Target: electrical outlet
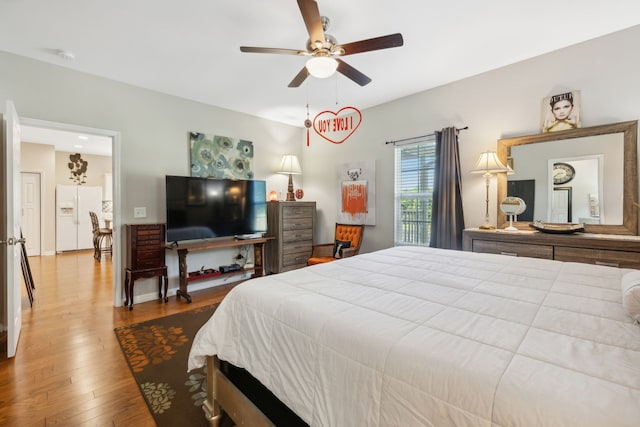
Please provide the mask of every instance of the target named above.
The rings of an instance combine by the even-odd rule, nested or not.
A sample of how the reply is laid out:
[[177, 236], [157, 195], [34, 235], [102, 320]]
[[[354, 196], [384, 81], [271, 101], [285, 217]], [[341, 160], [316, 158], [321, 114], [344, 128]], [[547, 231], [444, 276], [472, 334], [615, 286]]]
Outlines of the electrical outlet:
[[146, 211], [146, 207], [134, 207], [134, 218], [143, 218], [147, 216]]

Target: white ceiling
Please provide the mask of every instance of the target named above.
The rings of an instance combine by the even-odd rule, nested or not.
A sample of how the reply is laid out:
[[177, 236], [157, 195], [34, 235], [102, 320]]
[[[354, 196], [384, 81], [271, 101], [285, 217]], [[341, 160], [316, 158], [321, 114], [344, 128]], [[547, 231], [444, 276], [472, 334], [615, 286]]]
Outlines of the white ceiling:
[[[0, 0], [0, 50], [9, 52], [169, 94], [301, 127], [306, 117], [306, 104], [310, 106], [312, 118], [318, 111], [349, 105], [363, 109], [639, 24], [640, 20], [640, 0], [542, 0], [532, 1], [496, 0], [403, 0], [322, 0], [318, 2], [320, 13], [332, 19], [328, 33], [345, 43], [401, 32], [405, 46], [343, 57], [344, 61], [372, 78], [373, 82], [362, 88], [341, 75], [323, 80], [308, 78], [300, 88], [287, 88], [288, 84], [304, 65], [305, 57], [240, 52], [239, 45], [304, 49], [308, 35], [297, 4], [295, 0], [191, 0], [187, 1], [129, 0], [92, 1], [82, 0]], [[70, 51], [76, 59], [62, 59], [57, 50]]]
[[112, 139], [108, 137], [86, 133], [80, 133], [30, 126], [21, 126], [21, 138], [22, 142], [26, 142], [53, 145], [56, 151], [107, 156], [112, 156]]

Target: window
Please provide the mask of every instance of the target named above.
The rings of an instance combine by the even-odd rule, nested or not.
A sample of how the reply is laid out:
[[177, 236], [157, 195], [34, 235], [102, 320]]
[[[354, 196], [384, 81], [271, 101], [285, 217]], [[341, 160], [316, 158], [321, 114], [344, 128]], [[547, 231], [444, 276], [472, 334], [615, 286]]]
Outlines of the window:
[[395, 151], [395, 233], [394, 241], [396, 245], [419, 245], [428, 246], [430, 241], [435, 164], [436, 149], [435, 136], [428, 136], [409, 144], [397, 145]]

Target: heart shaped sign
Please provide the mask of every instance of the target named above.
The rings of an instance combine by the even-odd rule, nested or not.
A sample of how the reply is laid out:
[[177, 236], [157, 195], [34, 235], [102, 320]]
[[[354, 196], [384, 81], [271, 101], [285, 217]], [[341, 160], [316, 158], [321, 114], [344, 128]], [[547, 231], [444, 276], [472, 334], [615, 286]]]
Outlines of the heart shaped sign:
[[348, 106], [343, 108], [336, 112], [327, 110], [316, 115], [313, 122], [313, 128], [316, 133], [328, 141], [335, 144], [341, 144], [352, 135], [359, 126], [362, 120], [361, 112], [357, 108]]

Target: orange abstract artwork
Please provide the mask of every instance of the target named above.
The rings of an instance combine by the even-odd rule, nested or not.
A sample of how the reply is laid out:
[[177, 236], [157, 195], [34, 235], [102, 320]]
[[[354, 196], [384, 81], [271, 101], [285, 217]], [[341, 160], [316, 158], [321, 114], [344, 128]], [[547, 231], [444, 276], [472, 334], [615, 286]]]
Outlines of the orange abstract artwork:
[[358, 214], [364, 214], [367, 210], [367, 181], [347, 181], [342, 183], [342, 211], [349, 214], [354, 217]]

